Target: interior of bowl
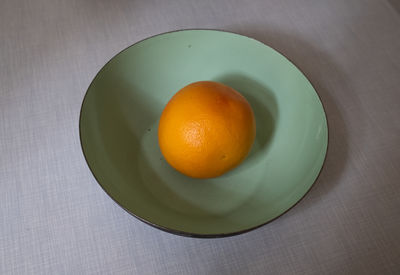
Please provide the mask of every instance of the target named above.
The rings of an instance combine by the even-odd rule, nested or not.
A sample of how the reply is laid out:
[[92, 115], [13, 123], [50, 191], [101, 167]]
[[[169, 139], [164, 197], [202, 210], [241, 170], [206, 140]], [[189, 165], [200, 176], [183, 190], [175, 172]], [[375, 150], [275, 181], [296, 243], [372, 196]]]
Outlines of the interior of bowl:
[[[102, 188], [121, 206], [139, 218], [160, 228], [183, 234], [198, 236], [216, 236], [233, 234], [251, 229], [272, 220], [287, 210], [305, 195], [317, 177], [325, 158], [328, 134], [325, 114], [318, 96], [310, 83], [300, 71], [283, 56], [271, 48], [253, 39], [228, 32], [207, 30], [186, 30], [167, 33], [149, 38], [133, 45], [112, 58], [98, 73], [88, 89], [82, 107], [80, 121], [80, 134], [83, 151], [90, 168]], [[255, 112], [257, 129], [256, 140], [251, 152], [245, 161], [235, 169], [221, 177], [210, 179], [192, 179], [177, 172], [166, 163], [158, 147], [157, 134], [158, 120], [165, 105], [174, 93], [189, 83], [203, 80], [219, 81], [232, 87], [245, 96]]]

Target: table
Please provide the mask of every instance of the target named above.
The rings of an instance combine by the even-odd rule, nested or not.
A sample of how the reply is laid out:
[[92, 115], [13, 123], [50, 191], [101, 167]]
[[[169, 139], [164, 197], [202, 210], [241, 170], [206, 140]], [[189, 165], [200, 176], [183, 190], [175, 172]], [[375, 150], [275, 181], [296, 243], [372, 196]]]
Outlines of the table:
[[[371, 0], [333, 1], [323, 0], [190, 1], [66, 0], [2, 0], [0, 7], [0, 274], [400, 274], [400, 12], [400, 2], [396, 0]], [[80, 146], [78, 127], [79, 112], [85, 91], [98, 70], [120, 50], [146, 37], [168, 31], [188, 28], [207, 28], [228, 30], [255, 38], [279, 50], [297, 65], [313, 83], [325, 106], [330, 130], [328, 156], [323, 170], [317, 182], [307, 196], [294, 208], [272, 223], [245, 234], [221, 239], [198, 239], [176, 236], [153, 228], [133, 218], [113, 202], [98, 185], [86, 165]]]

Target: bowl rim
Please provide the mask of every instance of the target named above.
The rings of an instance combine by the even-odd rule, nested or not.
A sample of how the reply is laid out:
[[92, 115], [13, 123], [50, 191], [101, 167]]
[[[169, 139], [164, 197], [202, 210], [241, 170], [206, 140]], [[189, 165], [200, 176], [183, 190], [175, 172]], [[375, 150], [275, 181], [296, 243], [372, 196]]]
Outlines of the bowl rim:
[[[157, 229], [180, 236], [196, 238], [218, 238], [229, 237], [239, 235], [259, 228], [276, 220], [288, 212], [302, 201], [315, 185], [319, 178], [325, 166], [329, 148], [329, 122], [326, 109], [320, 95], [314, 85], [309, 78], [293, 61], [280, 51], [261, 41], [252, 37], [238, 33], [238, 32], [209, 28], [189, 28], [185, 29], [180, 29], [159, 33], [145, 38], [131, 44], [112, 56], [99, 70], [91, 81], [86, 91], [81, 104], [79, 118], [79, 135], [81, 150], [87, 165], [90, 171], [97, 183], [108, 196], [120, 207], [128, 213], [139, 220]], [[314, 181], [302, 197], [298, 200], [286, 210], [277, 216], [258, 225], [241, 230], [231, 232], [206, 234], [190, 232], [171, 228], [149, 221], [137, 215], [122, 205], [105, 189], [96, 176], [91, 166], [90, 165], [84, 150], [82, 142], [82, 123], [81, 125], [83, 107], [89, 91], [92, 85], [100, 73], [114, 58], [132, 47], [142, 42], [158, 36], [160, 36], [172, 33], [184, 32], [187, 31], [211, 31], [231, 34], [247, 38], [256, 41], [273, 50], [291, 63], [296, 69], [300, 71], [310, 84], [314, 90], [320, 101], [325, 118], [327, 127], [327, 144], [325, 150], [325, 156], [317, 176]]]

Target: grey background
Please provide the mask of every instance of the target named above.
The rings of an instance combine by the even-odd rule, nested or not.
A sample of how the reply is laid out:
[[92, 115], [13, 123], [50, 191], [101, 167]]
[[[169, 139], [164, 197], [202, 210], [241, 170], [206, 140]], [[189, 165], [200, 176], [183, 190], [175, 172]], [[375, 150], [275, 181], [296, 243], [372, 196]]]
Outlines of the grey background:
[[[25, 1], [0, 0], [0, 274], [400, 274], [400, 3], [396, 0], [343, 0], [333, 1], [290, 0], [246, 1], [242, 0], [204, 1], [51, 0]], [[78, 125], [80, 106], [86, 89], [97, 72], [111, 57], [130, 44], [152, 35], [182, 28], [213, 28], [229, 30], [256, 38], [279, 50], [303, 70], [319, 92], [328, 116], [330, 135], [329, 151], [324, 169], [313, 189], [297, 206], [277, 220], [250, 233], [223, 239], [190, 239], [159, 231], [133, 218], [113, 202], [96, 183], [85, 162], [80, 147]]]

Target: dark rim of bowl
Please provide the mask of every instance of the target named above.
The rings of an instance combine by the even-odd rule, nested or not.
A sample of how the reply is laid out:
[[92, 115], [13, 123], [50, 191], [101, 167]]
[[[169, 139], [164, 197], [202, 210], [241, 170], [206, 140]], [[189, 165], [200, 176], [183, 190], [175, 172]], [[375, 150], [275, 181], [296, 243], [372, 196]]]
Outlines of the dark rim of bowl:
[[[197, 238], [218, 238], [234, 236], [254, 230], [274, 221], [289, 211], [302, 201], [306, 195], [310, 192], [312, 188], [320, 177], [321, 173], [325, 166], [329, 145], [329, 124], [327, 115], [321, 97], [310, 80], [300, 68], [285, 55], [281, 52], [263, 42], [251, 37], [234, 32], [217, 29], [194, 28], [192, 29], [181, 29], [160, 33], [140, 40], [122, 50], [116, 54], [108, 61], [102, 67], [96, 74], [86, 91], [81, 106], [79, 120], [79, 134], [81, 149], [86, 162], [93, 176], [98, 184], [103, 190], [114, 202], [131, 215], [141, 221], [151, 226], [166, 232], [181, 236]], [[256, 41], [272, 49], [288, 60], [292, 64], [302, 73], [311, 85], [316, 93], [322, 106], [327, 126], [327, 145], [325, 150], [325, 154], [323, 162], [319, 172], [313, 183], [301, 198], [296, 201], [295, 203], [282, 213], [275, 217], [261, 224], [242, 230], [225, 233], [219, 233], [205, 234], [189, 232], [179, 230], [166, 227], [149, 221], [133, 213], [118, 202], [103, 186], [97, 178], [93, 170], [90, 165], [85, 153], [82, 143], [81, 123], [83, 106], [89, 91], [94, 81], [102, 70], [118, 55], [132, 47], [146, 40], [159, 36], [171, 33], [181, 32], [183, 31], [212, 31], [232, 34], [248, 38]]]

